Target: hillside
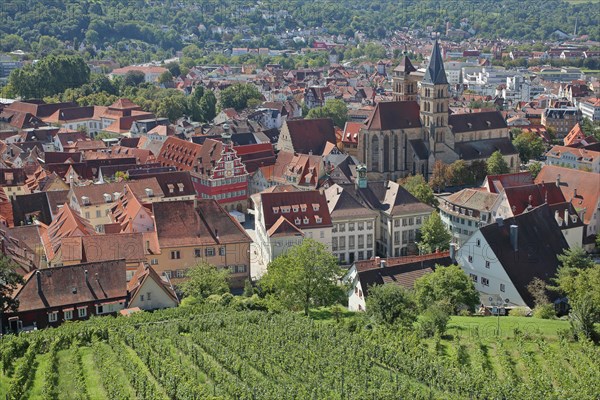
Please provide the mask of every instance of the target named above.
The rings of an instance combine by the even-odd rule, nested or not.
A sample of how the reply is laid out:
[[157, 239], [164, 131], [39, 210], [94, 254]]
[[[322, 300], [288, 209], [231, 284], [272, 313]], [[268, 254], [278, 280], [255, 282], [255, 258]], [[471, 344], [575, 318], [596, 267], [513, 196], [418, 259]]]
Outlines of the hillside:
[[0, 376], [0, 397], [36, 399], [111, 399], [115, 398], [190, 399], [220, 398], [225, 399], [361, 399], [436, 398], [443, 399], [478, 398], [568, 398], [591, 399], [600, 392], [600, 349], [591, 345], [559, 341], [558, 330], [567, 328], [567, 322], [505, 317], [501, 321], [501, 337], [495, 336], [495, 318], [456, 317], [452, 321], [447, 339], [421, 340], [408, 333], [367, 326], [351, 314], [340, 320], [317, 321], [292, 313], [274, 314], [264, 312], [181, 308], [117, 318], [103, 318], [5, 339], [0, 345], [2, 372]]
[[61, 2], [54, 0], [6, 0], [0, 8], [0, 51], [11, 51], [20, 48], [42, 55], [60, 46], [53, 39], [78, 47], [84, 40], [86, 45], [105, 49], [110, 45], [115, 51], [126, 52], [132, 49], [155, 52], [160, 50], [168, 52], [182, 49], [186, 44], [211, 45], [281, 47], [281, 42], [276, 37], [287, 32], [317, 28], [323, 33], [352, 36], [357, 31], [363, 32], [371, 39], [381, 39], [404, 27], [423, 30], [427, 27], [439, 32], [445, 32], [447, 23], [456, 28], [471, 29], [480, 37], [531, 40], [548, 40], [557, 28], [571, 34], [577, 21], [578, 34], [588, 34], [592, 40], [600, 40], [600, 11], [596, 2], [548, 0], [543, 2], [536, 0], [474, 0], [462, 2], [459, 8], [454, 0], [421, 1], [417, 2], [384, 0], [375, 2], [359, 0], [325, 1], [289, 0], [283, 1], [267, 0], [259, 2], [243, 0], [165, 1], [122, 0], [118, 1], [94, 0], [71, 2]]

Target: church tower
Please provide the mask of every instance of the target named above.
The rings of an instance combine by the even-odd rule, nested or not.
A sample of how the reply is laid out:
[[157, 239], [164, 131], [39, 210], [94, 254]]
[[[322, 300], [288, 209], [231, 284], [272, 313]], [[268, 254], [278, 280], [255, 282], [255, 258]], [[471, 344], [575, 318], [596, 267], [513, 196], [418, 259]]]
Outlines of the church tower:
[[435, 142], [444, 142], [444, 129], [437, 129], [448, 126], [448, 119], [449, 95], [448, 84], [441, 53], [437, 39], [436, 38], [433, 48], [428, 67], [421, 83], [420, 96], [420, 113], [423, 126], [431, 135], [435, 137]]
[[392, 86], [394, 101], [417, 101], [417, 88], [419, 80], [415, 74], [410, 75], [418, 70], [413, 65], [410, 60], [405, 49], [403, 52], [403, 56], [401, 62], [393, 71]]

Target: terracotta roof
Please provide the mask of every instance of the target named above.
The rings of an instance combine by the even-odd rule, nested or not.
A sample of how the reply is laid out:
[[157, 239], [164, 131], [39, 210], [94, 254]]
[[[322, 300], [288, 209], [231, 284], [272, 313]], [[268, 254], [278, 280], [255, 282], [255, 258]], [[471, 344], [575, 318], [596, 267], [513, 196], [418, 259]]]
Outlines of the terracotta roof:
[[203, 146], [187, 141], [173, 137], [168, 137], [162, 146], [159, 154], [157, 158], [157, 162], [164, 166], [173, 166], [182, 171], [193, 171], [198, 165], [198, 160]]
[[358, 134], [361, 128], [363, 128], [366, 126], [362, 123], [358, 122], [353, 122], [347, 121], [344, 128], [342, 142], [350, 144], [358, 144]]
[[136, 262], [145, 260], [143, 238], [141, 233], [120, 233], [116, 234], [109, 234], [62, 238], [60, 250], [62, 262], [104, 262], [123, 259], [127, 262]]
[[[94, 205], [106, 203], [112, 203], [118, 199], [114, 197], [115, 193], [122, 194], [126, 184], [134, 194], [140, 198], [150, 197], [146, 193], [146, 189], [151, 189], [154, 197], [160, 198], [165, 196], [155, 177], [145, 179], [98, 184], [94, 184], [85, 186], [80, 186], [74, 185], [71, 190], [81, 205], [82, 203], [82, 197], [87, 197], [90, 205]], [[110, 200], [106, 195], [110, 195]]]
[[562, 154], [567, 153], [575, 156], [577, 161], [580, 162], [592, 163], [594, 159], [600, 157], [600, 152], [596, 151], [589, 150], [582, 148], [578, 148], [554, 145], [546, 154], [547, 157], [560, 159]]
[[491, 209], [498, 197], [498, 194], [475, 189], [464, 189], [444, 198], [444, 200], [454, 205], [479, 211], [491, 210]]
[[140, 290], [148, 279], [154, 280], [174, 302], [179, 303], [177, 296], [170, 284], [163, 280], [149, 264], [145, 263], [140, 263], [140, 265], [127, 285], [127, 288], [129, 296], [129, 301], [135, 298]]
[[418, 103], [411, 101], [386, 101], [386, 102], [378, 102], [373, 112], [365, 124], [368, 131], [377, 130], [381, 131], [397, 129], [421, 128], [420, 111]]
[[78, 265], [44, 269], [34, 271], [25, 276], [25, 284], [13, 295], [19, 302], [18, 312], [32, 311], [58, 307], [73, 306], [84, 303], [97, 302], [104, 300], [123, 299], [127, 296], [125, 262], [120, 260], [106, 262], [82, 264]]
[[570, 202], [578, 211], [582, 210], [586, 210], [584, 221], [587, 225], [591, 223], [594, 212], [599, 203], [600, 191], [600, 180], [597, 173], [587, 172], [575, 169], [559, 167], [557, 166], [545, 165], [535, 179], [536, 183], [558, 184], [566, 200]]
[[514, 215], [517, 215], [536, 207], [546, 203], [550, 205], [565, 202], [565, 198], [559, 188], [553, 183], [547, 183], [543, 184], [535, 184], [510, 187], [504, 189], [504, 193]]
[[265, 226], [267, 232], [278, 221], [280, 216], [283, 216], [291, 222], [295, 224], [299, 229], [315, 229], [323, 227], [331, 227], [332, 223], [325, 195], [315, 190], [308, 191], [261, 193], [259, 194], [261, 201], [264, 216]]
[[196, 194], [191, 177], [190, 172], [186, 171], [164, 171], [150, 172], [138, 171], [140, 173], [130, 174], [130, 181], [151, 178], [155, 179], [162, 190], [165, 198], [188, 196], [195, 196]]
[[516, 186], [520, 186], [534, 183], [533, 178], [530, 172], [518, 172], [520, 173], [515, 173], [496, 175], [489, 175], [485, 177], [484, 185], [490, 193], [502, 193], [504, 188]]
[[328, 118], [320, 119], [305, 119], [289, 120], [285, 122], [289, 131], [291, 141], [295, 152], [305, 154], [322, 155], [327, 142], [336, 144], [336, 139], [334, 125], [332, 120]]
[[194, 201], [178, 201], [175, 208], [171, 202], [161, 202], [153, 204], [153, 209], [158, 237], [161, 248], [186, 246], [234, 243], [247, 243], [251, 241], [239, 223], [215, 201], [203, 199], [197, 201], [197, 208], [194, 207]]
[[60, 209], [54, 220], [48, 226], [46, 231], [43, 236], [43, 240], [48, 260], [52, 260], [59, 249], [64, 238], [94, 235], [97, 233], [88, 221], [83, 218], [77, 213], [71, 209], [69, 205], [65, 203]]
[[280, 216], [278, 220], [271, 227], [267, 232], [268, 237], [277, 237], [300, 236], [304, 236], [304, 233], [292, 223], [284, 216]]

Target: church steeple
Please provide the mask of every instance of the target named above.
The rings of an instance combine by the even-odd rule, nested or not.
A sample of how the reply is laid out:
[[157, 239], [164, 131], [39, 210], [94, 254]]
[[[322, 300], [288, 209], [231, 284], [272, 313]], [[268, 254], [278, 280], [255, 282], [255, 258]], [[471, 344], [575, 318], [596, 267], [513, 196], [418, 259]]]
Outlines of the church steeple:
[[417, 95], [417, 88], [418, 78], [411, 74], [412, 72], [416, 72], [417, 70], [410, 61], [407, 50], [405, 48], [400, 64], [394, 69], [393, 74], [392, 82], [394, 101], [416, 101]]
[[423, 79], [423, 83], [429, 83], [434, 85], [443, 84], [448, 84], [441, 53], [439, 46], [438, 40], [436, 38], [433, 48], [432, 52], [426, 72], [426, 73]]
[[423, 126], [434, 136], [437, 142], [443, 141], [443, 130], [436, 128], [446, 127], [448, 123], [448, 114], [449, 98], [448, 83], [440, 50], [438, 41], [436, 38], [425, 75], [421, 83], [420, 100], [420, 113]]

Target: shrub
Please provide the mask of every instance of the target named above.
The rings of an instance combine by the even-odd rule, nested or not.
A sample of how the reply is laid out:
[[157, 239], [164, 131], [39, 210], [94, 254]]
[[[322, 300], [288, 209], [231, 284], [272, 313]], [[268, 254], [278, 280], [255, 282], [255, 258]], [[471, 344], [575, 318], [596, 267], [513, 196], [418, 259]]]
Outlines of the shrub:
[[535, 318], [546, 319], [553, 319], [556, 317], [556, 313], [553, 304], [546, 304], [544, 305], [539, 305], [535, 307], [533, 311], [533, 315]]
[[418, 317], [417, 326], [419, 334], [423, 337], [431, 337], [437, 334], [441, 336], [445, 333], [449, 319], [450, 319], [449, 314], [441, 307], [437, 305], [432, 305], [425, 312]]
[[531, 310], [527, 307], [516, 307], [511, 309], [510, 308], [509, 315], [512, 316], [523, 317], [527, 317], [531, 315]]

